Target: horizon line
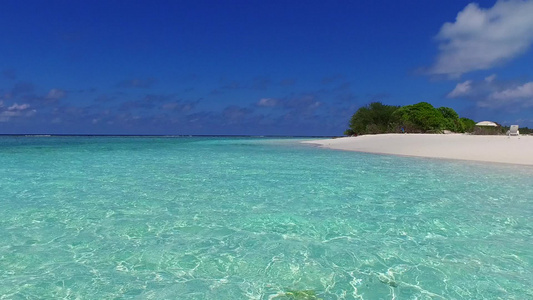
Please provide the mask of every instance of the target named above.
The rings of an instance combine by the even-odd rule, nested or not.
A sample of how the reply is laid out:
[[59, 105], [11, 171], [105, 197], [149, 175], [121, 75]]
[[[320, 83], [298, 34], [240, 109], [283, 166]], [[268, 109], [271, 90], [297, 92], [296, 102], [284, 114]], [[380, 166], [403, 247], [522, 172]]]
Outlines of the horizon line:
[[46, 133], [36, 134], [29, 133], [25, 134], [19, 134], [21, 133], [14, 134], [0, 133], [0, 137], [7, 136], [30, 137], [96, 137], [325, 137], [323, 138], [343, 136], [341, 135], [251, 135], [237, 134], [233, 135], [229, 134], [214, 135], [204, 134], [195, 134], [189, 135], [185, 134], [181, 135], [163, 134], [50, 134]]

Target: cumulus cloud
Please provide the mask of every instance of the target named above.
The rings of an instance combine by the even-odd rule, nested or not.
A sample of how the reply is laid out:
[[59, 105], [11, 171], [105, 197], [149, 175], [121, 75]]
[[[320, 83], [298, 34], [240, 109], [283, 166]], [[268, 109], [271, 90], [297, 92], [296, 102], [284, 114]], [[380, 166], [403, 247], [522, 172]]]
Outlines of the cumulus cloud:
[[508, 1], [499, 0], [492, 8], [484, 9], [475, 3], [469, 4], [458, 14], [454, 23], [445, 23], [441, 28], [436, 38], [440, 43], [439, 48], [440, 52], [434, 65], [430, 68], [429, 73], [436, 75], [445, 75], [456, 78], [465, 73], [478, 70], [485, 70], [510, 60], [527, 51], [533, 41], [533, 1], [512, 0]]
[[497, 77], [496, 74], [493, 74], [489, 76], [484, 79], [485, 81], [489, 83], [493, 82], [496, 78]]
[[284, 102], [283, 104], [285, 108], [294, 109], [296, 109], [300, 111], [311, 111], [317, 109], [322, 104], [321, 102], [317, 100], [315, 95], [309, 94], [310, 95], [305, 95], [297, 97], [291, 98]]
[[47, 93], [46, 99], [51, 100], [58, 100], [63, 98], [66, 96], [66, 92], [64, 90], [58, 89], [51, 89], [48, 94]]
[[256, 105], [262, 107], [274, 107], [278, 104], [278, 100], [273, 98], [263, 98], [259, 100]]
[[19, 111], [24, 110], [30, 107], [30, 105], [28, 104], [22, 104], [20, 105], [16, 103], [6, 109], [9, 111]]
[[510, 101], [523, 99], [527, 101], [529, 104], [533, 104], [533, 82], [529, 82], [522, 85], [517, 86], [513, 88], [508, 89], [498, 92], [492, 93], [490, 96], [492, 99], [504, 101]]
[[468, 80], [462, 83], [458, 83], [454, 89], [446, 96], [449, 98], [455, 98], [466, 95], [471, 91], [472, 87], [472, 81], [470, 80]]
[[36, 109], [30, 109], [30, 105], [28, 104], [20, 104], [14, 103], [13, 105], [9, 106], [5, 110], [4, 107], [3, 102], [0, 102], [0, 122], [7, 122], [11, 119], [15, 117], [27, 117], [32, 116], [36, 113]]
[[469, 80], [457, 84], [455, 88], [448, 94], [448, 98], [461, 98], [475, 102], [478, 107], [508, 110], [515, 110], [519, 108], [533, 107], [533, 82], [522, 83], [514, 81], [500, 81], [496, 79], [496, 75], [491, 75], [482, 80]]

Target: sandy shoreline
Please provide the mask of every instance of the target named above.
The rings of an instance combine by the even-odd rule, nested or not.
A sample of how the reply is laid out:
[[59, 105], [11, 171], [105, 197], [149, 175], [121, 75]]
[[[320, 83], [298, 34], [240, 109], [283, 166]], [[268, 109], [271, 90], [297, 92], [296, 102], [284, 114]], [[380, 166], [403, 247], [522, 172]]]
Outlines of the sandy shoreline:
[[380, 135], [367, 135], [355, 137], [347, 137], [334, 139], [305, 141], [302, 143], [314, 144], [331, 149], [372, 153], [435, 158], [466, 160], [499, 163], [507, 163], [533, 166], [533, 136], [514, 136], [510, 137], [504, 136], [488, 136], [457, 134], [382, 134]]

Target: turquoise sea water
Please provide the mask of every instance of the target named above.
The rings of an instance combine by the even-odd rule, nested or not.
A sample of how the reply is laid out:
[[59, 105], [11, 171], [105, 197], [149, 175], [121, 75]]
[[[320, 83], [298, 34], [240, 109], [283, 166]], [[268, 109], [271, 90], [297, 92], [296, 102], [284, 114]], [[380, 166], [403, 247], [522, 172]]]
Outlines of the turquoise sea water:
[[93, 299], [133, 298], [138, 299], [533, 299], [533, 167], [388, 156], [327, 150], [300, 144], [294, 139], [228, 138], [63, 137], [1, 137], [0, 145], [0, 299], [38, 299], [42, 298]]

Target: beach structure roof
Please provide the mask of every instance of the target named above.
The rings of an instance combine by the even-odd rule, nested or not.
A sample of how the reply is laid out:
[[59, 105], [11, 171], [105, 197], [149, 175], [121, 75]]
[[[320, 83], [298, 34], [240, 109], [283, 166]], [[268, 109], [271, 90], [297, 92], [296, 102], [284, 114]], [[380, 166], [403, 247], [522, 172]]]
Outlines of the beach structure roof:
[[489, 121], [482, 121], [475, 124], [477, 126], [497, 127], [498, 125], [496, 123]]

